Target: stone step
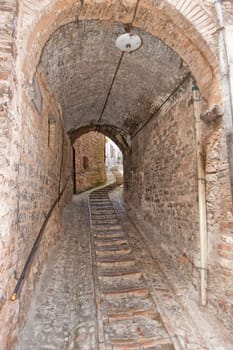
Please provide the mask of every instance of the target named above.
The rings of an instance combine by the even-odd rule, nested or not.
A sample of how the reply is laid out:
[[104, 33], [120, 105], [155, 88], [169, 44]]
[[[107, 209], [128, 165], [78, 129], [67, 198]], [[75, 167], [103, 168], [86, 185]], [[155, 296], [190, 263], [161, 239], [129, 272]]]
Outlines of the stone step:
[[111, 206], [109, 199], [103, 199], [105, 200], [101, 199], [89, 199], [89, 204], [90, 202], [91, 206], [97, 206], [101, 205], [100, 206], [104, 205]]
[[98, 214], [104, 211], [104, 212], [108, 211], [110, 212], [112, 208], [106, 205], [91, 205], [91, 213], [94, 212], [92, 213]]
[[108, 314], [123, 313], [132, 314], [138, 312], [143, 312], [147, 310], [147, 311], [154, 307], [154, 305], [151, 299], [151, 298], [146, 297], [130, 296], [131, 297], [126, 296], [121, 298], [105, 301], [102, 305], [102, 307], [103, 313]]
[[93, 194], [89, 196], [89, 199], [100, 200], [110, 200], [108, 194], [109, 193], [100, 193], [96, 194]]
[[135, 271], [127, 271], [127, 270], [123, 272], [116, 271], [118, 272], [110, 271], [112, 272], [108, 271], [107, 273], [99, 273], [98, 271], [98, 277], [100, 281], [107, 282], [113, 282], [114, 284], [114, 279], [116, 279], [120, 277], [123, 278], [125, 278], [133, 280], [138, 279], [142, 277], [142, 273]]
[[165, 339], [163, 340], [149, 339], [145, 339], [144, 343], [138, 342], [131, 342], [129, 341], [127, 345], [126, 343], [111, 345], [113, 344], [108, 344], [105, 349], [108, 350], [146, 350], [144, 349], [151, 350], [175, 350], [174, 346], [169, 341]]
[[108, 257], [115, 256], [119, 256], [126, 255], [131, 253], [131, 248], [127, 246], [123, 247], [119, 246], [120, 247], [114, 246], [105, 246], [103, 247], [96, 247], [95, 252], [97, 256]]
[[116, 321], [104, 326], [105, 335], [106, 343], [112, 345], [113, 349], [149, 349], [153, 346], [158, 348], [159, 350], [159, 346], [167, 346], [167, 350], [168, 349], [174, 350], [171, 340], [162, 323], [159, 321], [143, 317], [141, 318], [135, 318], [124, 320]]
[[113, 322], [117, 320], [125, 320], [134, 318], [139, 317], [139, 318], [144, 317], [159, 321], [161, 321], [160, 315], [159, 315], [158, 311], [155, 311], [155, 306], [149, 297], [144, 298], [131, 296], [132, 297], [125, 297], [117, 299], [113, 299], [105, 301], [102, 305], [101, 309], [105, 322]]
[[97, 207], [102, 204], [102, 205], [109, 206], [107, 207], [112, 208], [112, 204], [108, 197], [103, 198], [99, 198], [95, 197], [97, 198], [89, 198], [89, 204], [94, 207], [97, 206]]
[[148, 288], [147, 287], [125, 288], [122, 287], [122, 289], [118, 288], [119, 289], [105, 289], [103, 288], [101, 292], [101, 299], [104, 300], [108, 300], [116, 298], [119, 298], [127, 296], [136, 296], [147, 297], [149, 294]]
[[125, 267], [127, 268], [116, 268], [116, 266], [115, 266], [111, 269], [107, 269], [99, 268], [98, 271], [98, 276], [101, 277], [121, 277], [121, 276], [130, 278], [132, 276], [133, 278], [136, 274], [139, 279], [142, 275], [140, 271], [139, 273], [135, 268], [130, 267], [132, 268]]
[[105, 192], [94, 192], [89, 195], [90, 198], [102, 196], [106, 196], [104, 197], [108, 196], [108, 191], [103, 191]]
[[100, 285], [101, 292], [106, 295], [115, 297], [119, 295], [123, 296], [124, 292], [127, 295], [137, 295], [137, 292], [141, 292], [144, 296], [148, 295], [148, 288], [142, 276], [140, 274], [138, 278], [129, 278], [122, 276], [113, 278], [109, 280], [104, 280]]
[[92, 212], [92, 220], [108, 219], [109, 220], [117, 218], [117, 215], [112, 213], [113, 214], [109, 213], [111, 214], [106, 213], [108, 214], [93, 214]]
[[91, 193], [90, 195], [94, 194], [103, 193], [108, 193], [109, 191], [110, 186], [106, 186], [106, 187], [99, 189], [96, 190]]
[[95, 214], [99, 214], [100, 211], [105, 211], [109, 212], [112, 208], [109, 204], [105, 203], [107, 204], [102, 203], [101, 205], [101, 203], [97, 203], [95, 204], [91, 203], [91, 211], [95, 212], [93, 213]]
[[108, 195], [109, 191], [110, 190], [106, 188], [102, 190], [98, 190], [91, 193], [90, 196], [95, 195]]
[[126, 265], [130, 264], [134, 262], [135, 264], [135, 259], [134, 259], [132, 254], [130, 254], [126, 256], [125, 255], [119, 256], [101, 257], [97, 257], [96, 259], [98, 263], [105, 263], [110, 265], [115, 264], [119, 266], [121, 264], [126, 263]]
[[114, 219], [118, 219], [117, 215], [114, 213], [110, 211], [108, 212], [95, 212], [93, 213], [92, 211], [91, 217], [92, 215], [92, 220], [100, 220], [105, 219], [109, 220]]
[[115, 218], [111, 219], [102, 218], [100, 219], [92, 219], [92, 223], [94, 227], [95, 225], [95, 227], [101, 225], [112, 225], [112, 224], [114, 225], [119, 223], [119, 220], [117, 218], [113, 219]]
[[119, 245], [117, 242], [113, 242], [109, 241], [110, 244], [107, 244], [106, 246], [106, 242], [101, 244], [95, 244], [95, 249], [99, 251], [114, 251], [112, 252], [119, 250], [125, 250], [129, 249], [128, 241], [126, 239], [123, 243], [119, 243]]
[[101, 197], [108, 198], [108, 192], [104, 192], [100, 193], [94, 193], [90, 194], [89, 198], [97, 198]]
[[142, 273], [138, 273], [138, 278], [130, 278], [132, 277], [127, 278], [126, 276], [119, 276], [115, 277], [112, 281], [111, 279], [108, 281], [104, 281], [103, 286], [105, 288], [115, 289], [120, 288], [118, 289], [127, 288], [132, 288], [143, 287], [147, 287], [146, 281], [145, 281], [143, 276]]
[[98, 278], [97, 283], [98, 294], [100, 297], [100, 304], [98, 304], [99, 332], [100, 349], [111, 350], [127, 350], [131, 349], [140, 350], [145, 349], [170, 350], [174, 350], [171, 340], [162, 322], [158, 311], [150, 295], [146, 282], [143, 278], [142, 272], [138, 270], [135, 260], [128, 242], [128, 236], [123, 230], [119, 222], [110, 200], [107, 195], [109, 188], [105, 188], [106, 192], [97, 191], [91, 196], [89, 201], [91, 208], [92, 231], [95, 254], [95, 272]]
[[102, 246], [106, 246], [114, 244], [118, 244], [119, 245], [128, 243], [128, 240], [125, 238], [111, 237], [105, 238], [107, 237], [102, 237], [100, 238], [95, 238], [94, 241], [95, 245]]
[[133, 318], [142, 318], [140, 317], [149, 318], [155, 320], [160, 320], [160, 316], [158, 312], [157, 314], [153, 309], [138, 311], [136, 309], [132, 312], [113, 313], [109, 313], [107, 316], [107, 322], [109, 323], [122, 320], [129, 320]]
[[107, 231], [119, 231], [121, 230], [122, 232], [122, 228], [121, 225], [97, 225], [99, 226], [95, 226], [95, 230], [98, 231], [106, 232]]
[[[116, 233], [121, 234], [125, 234], [125, 231], [123, 230], [121, 225], [114, 225], [113, 230], [111, 226], [106, 227], [102, 230], [100, 229], [96, 230], [99, 232], [95, 232], [101, 235], [102, 233], [102, 236], [109, 234], [109, 235], [118, 234]], [[116, 226], [118, 227], [115, 227]]]
[[115, 212], [113, 208], [111, 207], [105, 208], [107, 209], [99, 208], [100, 207], [95, 208], [91, 207], [92, 214], [97, 215], [111, 214], [115, 214]]
[[111, 203], [109, 202], [111, 201], [102, 202], [104, 201], [95, 201], [91, 202], [90, 200], [91, 208], [98, 209], [98, 208], [103, 209], [103, 207], [106, 207], [106, 209], [111, 209], [112, 207]]
[[111, 210], [106, 211], [104, 210], [91, 210], [91, 217], [94, 218], [97, 216], [100, 217], [98, 216], [106, 217], [111, 216], [109, 217], [113, 216], [116, 216], [116, 214]]
[[97, 266], [100, 268], [125, 268], [123, 267], [127, 268], [135, 266], [135, 260], [131, 259], [122, 260], [106, 258], [101, 257], [97, 257]]
[[92, 192], [89, 196], [89, 197], [104, 196], [108, 196], [108, 191], [103, 191], [101, 192]]
[[[122, 231], [122, 226], [118, 224], [119, 225], [113, 224], [115, 225], [99, 225], [99, 226], [103, 226], [103, 232], [108, 231]], [[99, 231], [101, 231], [100, 228], [101, 227], [99, 227]]]
[[99, 232], [94, 234], [94, 238], [99, 240], [100, 239], [118, 239], [125, 238], [126, 236], [124, 232], [122, 231], [115, 231], [111, 232], [110, 230], [110, 233], [104, 232]]

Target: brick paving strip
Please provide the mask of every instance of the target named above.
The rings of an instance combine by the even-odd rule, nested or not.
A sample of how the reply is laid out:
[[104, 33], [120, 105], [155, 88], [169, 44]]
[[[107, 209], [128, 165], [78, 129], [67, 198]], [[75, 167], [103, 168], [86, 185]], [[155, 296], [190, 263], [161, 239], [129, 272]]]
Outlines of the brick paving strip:
[[153, 296], [149, 288], [148, 281], [139, 264], [131, 247], [129, 237], [120, 224], [116, 213], [108, 196], [108, 192], [113, 187], [109, 186], [92, 192], [89, 197], [89, 206], [91, 221], [93, 269], [95, 284], [95, 294], [98, 322], [98, 341], [100, 350], [118, 350], [122, 349], [126, 350], [131, 349], [140, 350], [145, 349], [156, 350], [170, 350], [181, 349], [175, 336], [163, 321], [157, 307]]

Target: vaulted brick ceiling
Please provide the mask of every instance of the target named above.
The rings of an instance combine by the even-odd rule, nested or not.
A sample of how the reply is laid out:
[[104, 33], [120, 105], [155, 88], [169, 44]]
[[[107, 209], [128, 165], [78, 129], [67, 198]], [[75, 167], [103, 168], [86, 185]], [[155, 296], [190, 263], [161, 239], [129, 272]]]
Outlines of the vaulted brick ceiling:
[[125, 33], [124, 25], [97, 21], [82, 21], [80, 22], [67, 24], [55, 32], [45, 46], [39, 67], [45, 75], [50, 88], [57, 98], [62, 107], [65, 127], [68, 132], [72, 132], [82, 127], [90, 125], [103, 125], [117, 128], [127, 134], [131, 135], [147, 121], [183, 81], [189, 73], [188, 68], [175, 52], [158, 39], [146, 33], [134, 28], [131, 32], [139, 34], [143, 42], [141, 48], [131, 54], [125, 52], [114, 80], [115, 74], [122, 54], [120, 50], [115, 47], [115, 41], [119, 34]]

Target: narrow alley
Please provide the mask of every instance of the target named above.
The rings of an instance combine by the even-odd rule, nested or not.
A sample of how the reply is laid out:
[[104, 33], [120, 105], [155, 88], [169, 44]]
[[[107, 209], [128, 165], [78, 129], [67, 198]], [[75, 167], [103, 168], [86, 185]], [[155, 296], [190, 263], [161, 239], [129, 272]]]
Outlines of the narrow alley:
[[72, 202], [67, 205], [64, 214], [64, 231], [51, 251], [39, 279], [40, 281], [34, 292], [26, 325], [20, 335], [18, 350], [98, 350], [142, 349], [171, 350], [232, 350], [231, 334], [215, 319], [212, 312], [205, 314], [195, 306], [196, 291], [180, 274], [176, 287], [173, 282], [174, 275], [178, 271], [158, 260], [160, 254], [154, 258], [142, 234], [128, 217], [122, 195], [122, 188], [113, 184], [75, 196]]
[[233, 350], [233, 42], [233, 0], [2, 0], [0, 4], [0, 350]]

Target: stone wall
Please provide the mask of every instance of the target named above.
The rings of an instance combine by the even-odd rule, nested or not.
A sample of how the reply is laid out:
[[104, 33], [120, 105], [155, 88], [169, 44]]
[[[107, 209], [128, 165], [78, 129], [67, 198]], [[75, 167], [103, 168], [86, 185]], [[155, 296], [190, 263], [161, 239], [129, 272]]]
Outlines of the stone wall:
[[126, 197], [131, 207], [141, 213], [146, 221], [150, 223], [153, 228], [153, 235], [150, 239], [155, 255], [157, 249], [163, 248], [167, 254], [178, 260], [182, 256], [194, 263], [198, 254], [198, 215], [196, 165], [195, 140], [194, 118], [190, 81], [177, 92], [145, 128], [132, 139], [132, 152], [126, 168]]
[[[39, 250], [35, 264], [21, 294], [20, 302], [11, 303], [9, 299], [16, 282], [14, 276], [19, 274], [46, 213], [63, 185], [69, 172], [70, 147], [68, 139], [62, 129], [61, 114], [54, 98], [46, 88], [41, 77], [37, 77], [43, 97], [42, 111], [38, 113], [35, 106], [41, 104], [37, 97], [33, 104], [28, 87], [38, 66], [43, 48], [52, 33], [62, 25], [79, 20], [90, 19], [111, 20], [124, 23], [130, 22], [135, 5], [133, 1], [115, 2], [85, 1], [85, 6], [81, 7], [82, 2], [61, 0], [22, 1], [8, 0], [0, 3], [0, 193], [1, 197], [0, 216], [0, 266], [1, 272], [0, 291], [1, 323], [0, 336], [0, 345], [2, 349], [11, 349], [17, 333], [16, 323], [19, 315], [22, 321], [26, 312], [33, 280], [47, 250]], [[161, 242], [163, 249], [179, 263], [186, 261], [188, 266], [198, 263], [198, 225], [193, 130], [193, 113], [189, 86], [184, 91], [177, 94], [175, 99], [164, 105], [159, 114], [133, 140], [133, 154], [128, 156], [127, 174], [128, 198], [131, 204], [140, 210], [144, 217], [153, 224], [159, 224], [159, 230], [153, 229], [152, 242]], [[209, 104], [221, 102], [217, 54], [218, 36], [218, 26], [213, 2], [206, 0], [202, 2], [189, 0], [181, 1], [171, 0], [160, 2], [146, 0], [140, 3], [138, 14], [133, 25], [163, 40], [179, 54], [189, 66]], [[211, 303], [218, 307], [220, 318], [223, 314], [232, 319], [232, 293], [228, 283], [233, 271], [232, 202], [229, 192], [228, 164], [226, 160], [226, 148], [222, 120], [218, 123], [207, 126], [205, 131], [209, 249]], [[48, 224], [42, 245], [46, 246], [55, 239], [60, 227], [59, 219], [65, 197], [56, 209]], [[227, 20], [228, 39], [232, 31], [232, 1], [224, 1]], [[232, 55], [232, 47], [228, 45], [230, 60]], [[166, 136], [170, 141], [172, 146], [167, 145]], [[164, 158], [156, 157], [159, 151]], [[167, 122], [166, 117], [171, 121], [173, 127]], [[181, 107], [187, 105], [187, 110]]]
[[104, 183], [106, 180], [105, 157], [105, 136], [97, 132], [89, 132], [76, 140], [73, 146], [75, 153], [75, 168], [76, 190], [76, 194]]
[[16, 33], [17, 1], [15, 0], [0, 2], [0, 99], [0, 272], [0, 336], [0, 348], [5, 349], [9, 329], [13, 321], [14, 316], [18, 308], [13, 305], [9, 300], [12, 289], [15, 282], [13, 275], [14, 267], [16, 259], [16, 248], [14, 241], [17, 234], [16, 230], [17, 214], [17, 188], [16, 184], [18, 173], [19, 154], [20, 150], [19, 135], [21, 128], [21, 115], [14, 112], [13, 103], [14, 105], [14, 98], [16, 77], [15, 66], [16, 51], [15, 42]]
[[233, 212], [231, 190], [229, 174], [229, 167], [227, 157], [226, 142], [223, 121], [221, 117], [220, 119], [207, 125], [204, 142], [205, 146], [206, 164], [206, 191], [207, 211], [208, 233], [208, 258], [209, 264], [208, 287], [208, 298], [209, 304], [214, 306], [220, 320], [225, 322], [226, 326], [232, 328], [233, 324], [233, 316], [232, 312], [233, 304], [232, 284], [233, 268]]
[[[218, 68], [218, 63], [215, 56], [218, 36], [216, 16], [214, 9], [214, 4], [208, 0], [206, 0], [201, 3], [197, 0], [187, 0], [183, 1], [171, 0], [165, 0], [162, 2], [155, 2], [151, 0], [140, 1], [133, 25], [141, 30], [149, 33], [165, 42], [170, 47], [189, 65], [190, 69], [198, 81], [201, 89], [206, 98], [215, 103], [219, 103]], [[40, 60], [42, 49], [52, 33], [62, 25], [75, 21], [89, 19], [110, 20], [113, 22], [130, 23], [133, 18], [136, 2], [131, 0], [123, 1], [108, 1], [90, 0], [83, 2], [78, 2], [75, 0], [43, 0], [38, 4], [31, 0], [25, 0], [20, 3], [20, 14], [22, 18], [19, 38], [21, 50], [19, 60], [19, 66], [23, 67], [26, 75], [32, 76], [36, 66]]]
[[[159, 250], [189, 277], [199, 292], [200, 254], [197, 179], [195, 140], [194, 109], [192, 99], [192, 91], [191, 81], [185, 85], [165, 104], [157, 115], [132, 139], [132, 149], [125, 162], [125, 197], [133, 214], [148, 223], [150, 228], [147, 233], [147, 240], [155, 256]], [[207, 123], [201, 123], [206, 175], [206, 189], [208, 236], [208, 300], [210, 305], [214, 305], [217, 315], [228, 326], [233, 324], [232, 309], [233, 302], [231, 290], [232, 286], [233, 262], [233, 238], [232, 234], [233, 222], [233, 214], [226, 146], [226, 142], [224, 134], [223, 120], [220, 116], [217, 120]], [[206, 105], [203, 101], [202, 109], [205, 111]]]
[[233, 100], [233, 44], [232, 40], [233, 30], [233, 5], [232, 1], [224, 1], [223, 4], [223, 9], [225, 25], [225, 35], [228, 58], [229, 68], [229, 73], [231, 85], [232, 102]]
[[[18, 193], [15, 203], [16, 207], [14, 219], [14, 230], [2, 237], [1, 244], [1, 289], [2, 293], [1, 297], [0, 338], [1, 349], [13, 349], [19, 329], [23, 324], [30, 302], [33, 286], [37, 279], [50, 245], [54, 243], [61, 231], [61, 215], [65, 203], [69, 200], [72, 186], [71, 169], [71, 147], [69, 139], [63, 128], [62, 115], [55, 99], [47, 89], [42, 76], [37, 72], [36, 81], [30, 88], [23, 91], [22, 96], [21, 113], [22, 117], [20, 145], [20, 160], [14, 162], [18, 174], [17, 181], [14, 185]], [[18, 278], [45, 219], [53, 204], [67, 182], [66, 190], [54, 209], [45, 229], [39, 248], [32, 263], [30, 271], [26, 277], [17, 299], [14, 303], [10, 299]], [[9, 205], [7, 198], [5, 204]]]

